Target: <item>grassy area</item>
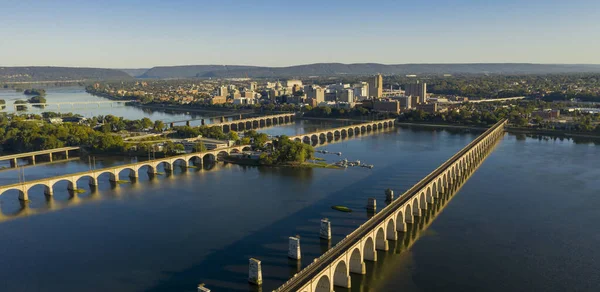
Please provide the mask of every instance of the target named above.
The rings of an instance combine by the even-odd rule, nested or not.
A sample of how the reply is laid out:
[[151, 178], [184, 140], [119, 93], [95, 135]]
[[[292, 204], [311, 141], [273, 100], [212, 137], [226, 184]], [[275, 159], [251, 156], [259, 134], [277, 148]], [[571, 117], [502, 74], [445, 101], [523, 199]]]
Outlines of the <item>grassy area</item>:
[[315, 161], [326, 161], [326, 159], [318, 157], [314, 158]]
[[298, 167], [320, 168], [341, 169], [343, 169], [341, 167], [321, 161], [317, 162], [306, 162], [301, 164], [297, 164]]

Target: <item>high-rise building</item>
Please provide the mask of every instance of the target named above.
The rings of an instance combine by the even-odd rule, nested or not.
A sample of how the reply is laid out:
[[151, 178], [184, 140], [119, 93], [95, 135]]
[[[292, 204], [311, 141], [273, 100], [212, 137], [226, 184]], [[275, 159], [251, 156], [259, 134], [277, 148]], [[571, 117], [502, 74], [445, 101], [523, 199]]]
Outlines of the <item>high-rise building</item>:
[[376, 98], [381, 98], [383, 95], [383, 80], [381, 74], [379, 74], [375, 76], [370, 80], [368, 85], [369, 89], [369, 96]]
[[227, 97], [228, 95], [228, 88], [225, 86], [221, 86], [218, 88], [218, 92], [217, 94], [218, 96], [222, 96]]
[[342, 91], [341, 92], [339, 100], [340, 102], [353, 103], [354, 101], [354, 90], [352, 89], [345, 89]]
[[369, 84], [365, 82], [360, 82], [362, 83], [357, 83], [353, 85], [355, 98], [361, 100], [368, 98], [369, 94]]
[[321, 87], [312, 85], [310, 86], [305, 86], [304, 88], [305, 94], [306, 94], [308, 98], [315, 100], [317, 104], [319, 104], [325, 101], [325, 90]]
[[426, 83], [421, 83], [418, 81], [415, 83], [407, 84], [405, 90], [405, 94], [408, 96], [417, 97], [413, 99], [413, 106], [416, 106], [416, 104], [425, 104], [427, 100], [427, 88]]

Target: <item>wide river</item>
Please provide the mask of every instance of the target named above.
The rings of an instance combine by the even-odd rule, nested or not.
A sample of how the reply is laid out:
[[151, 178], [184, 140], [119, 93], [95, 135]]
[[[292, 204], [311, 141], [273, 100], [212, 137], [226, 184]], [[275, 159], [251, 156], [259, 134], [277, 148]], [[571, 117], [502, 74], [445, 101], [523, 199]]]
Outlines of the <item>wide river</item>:
[[[255, 289], [247, 283], [249, 257], [262, 260], [264, 283], [262, 291], [269, 291], [283, 283], [293, 274], [369, 218], [364, 208], [368, 197], [377, 197], [379, 210], [384, 204], [384, 189], [391, 188], [399, 195], [476, 137], [478, 133], [471, 132], [408, 128], [395, 129], [349, 139], [322, 147], [343, 155], [319, 155], [331, 162], [346, 158], [376, 165], [374, 169], [350, 168], [344, 170], [247, 167], [219, 163], [185, 171], [176, 168], [173, 175], [160, 175], [151, 180], [143, 173], [135, 183], [112, 185], [104, 177], [96, 191], [91, 191], [84, 181], [79, 182], [87, 193], [72, 195], [66, 191], [66, 183], [59, 183], [52, 198], [46, 198], [37, 186], [30, 194], [30, 203], [20, 203], [13, 191], [0, 196], [0, 291], [195, 291], [197, 284], [204, 283], [214, 291], [247, 291]], [[388, 252], [378, 252], [378, 263], [367, 263], [367, 275], [352, 275], [352, 291], [596, 291], [600, 285], [600, 234], [597, 225], [600, 220], [600, 148], [591, 144], [577, 144], [570, 140], [531, 138], [520, 135], [507, 134], [493, 152], [425, 229], [410, 233], [415, 243], [402, 249], [404, 233]], [[26, 180], [88, 169], [87, 159], [23, 168]], [[303, 132], [333, 126], [301, 121], [293, 124], [266, 129], [271, 134]], [[300, 234], [303, 257], [300, 264], [287, 258], [287, 237]], [[320, 218], [330, 218], [334, 238], [329, 244], [318, 239]], [[0, 185], [18, 181], [17, 170], [0, 170]], [[98, 158], [97, 167], [129, 162], [132, 158]], [[353, 209], [352, 214], [331, 210], [331, 205], [344, 205]]]

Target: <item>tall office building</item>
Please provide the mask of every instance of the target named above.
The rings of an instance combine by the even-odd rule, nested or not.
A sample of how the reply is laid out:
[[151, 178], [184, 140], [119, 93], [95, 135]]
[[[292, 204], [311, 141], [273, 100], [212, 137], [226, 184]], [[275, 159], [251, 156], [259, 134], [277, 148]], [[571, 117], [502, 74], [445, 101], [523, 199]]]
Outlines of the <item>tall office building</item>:
[[258, 90], [257, 82], [250, 82], [250, 91], [257, 91], [257, 88]]
[[426, 83], [420, 83], [418, 80], [416, 83], [408, 84], [406, 86], [405, 91], [405, 95], [414, 97], [413, 101], [413, 106], [416, 106], [415, 102], [419, 104], [424, 104], [426, 103], [427, 95], [427, 88]]
[[225, 86], [221, 86], [218, 88], [218, 92], [217, 94], [218, 96], [222, 96], [227, 97], [228, 95], [228, 88]]
[[353, 103], [354, 101], [354, 90], [352, 89], [345, 89], [342, 91], [341, 92], [339, 100], [340, 102]]
[[383, 95], [383, 80], [381, 74], [379, 74], [375, 76], [369, 81], [369, 95], [372, 97], [377, 98], [381, 98]]

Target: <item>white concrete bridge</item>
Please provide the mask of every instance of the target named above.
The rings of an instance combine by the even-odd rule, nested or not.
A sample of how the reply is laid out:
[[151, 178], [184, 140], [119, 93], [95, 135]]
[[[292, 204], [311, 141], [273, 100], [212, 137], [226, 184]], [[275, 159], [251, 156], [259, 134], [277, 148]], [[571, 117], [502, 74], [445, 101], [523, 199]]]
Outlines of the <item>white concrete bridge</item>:
[[29, 200], [29, 193], [32, 188], [36, 186], [43, 186], [45, 195], [53, 195], [54, 189], [56, 184], [64, 181], [68, 182], [67, 188], [74, 191], [78, 189], [78, 183], [87, 181], [90, 186], [97, 186], [101, 177], [106, 177], [109, 181], [114, 182], [119, 181], [120, 173], [125, 172], [131, 178], [138, 178], [141, 171], [145, 171], [150, 174], [156, 174], [161, 166], [166, 171], [171, 171], [176, 165], [180, 165], [186, 168], [191, 165], [197, 165], [201, 164], [205, 161], [215, 161], [220, 157], [250, 149], [249, 145], [243, 145], [203, 152], [185, 154], [159, 159], [151, 160], [140, 162], [81, 172], [68, 174], [59, 176], [0, 186], [0, 196], [9, 191], [14, 190], [19, 191], [19, 199], [25, 201]]
[[[239, 114], [240, 119], [236, 120], [226, 121], [225, 116], [220, 117], [220, 123], [209, 124], [205, 124], [205, 120], [201, 118], [201, 125], [205, 125], [209, 127], [220, 127], [224, 133], [231, 131], [241, 131], [254, 129], [281, 124], [290, 123], [292, 122], [296, 115], [295, 113], [284, 113], [286, 114], [281, 114], [262, 116], [258, 117], [244, 118], [243, 119], [241, 114]], [[190, 120], [183, 121], [175, 121], [170, 123], [170, 128], [174, 127], [176, 123], [185, 122], [187, 126], [190, 126]]]
[[330, 140], [337, 137], [344, 137], [353, 136], [377, 130], [378, 129], [389, 128], [394, 127], [395, 119], [388, 119], [384, 120], [381, 120], [366, 122], [365, 123], [349, 125], [325, 130], [316, 132], [297, 135], [289, 137], [290, 139], [307, 143], [322, 141], [326, 140]]
[[66, 147], [50, 149], [46, 150], [22, 153], [10, 155], [0, 156], [0, 161], [6, 161], [6, 160], [10, 161], [10, 165], [12, 168], [17, 167], [18, 163], [17, 164], [17, 159], [29, 159], [34, 166], [36, 162], [36, 156], [48, 156], [50, 162], [54, 161], [53, 160], [53, 155], [58, 153], [63, 154], [67, 160], [69, 157], [69, 151], [76, 151], [81, 148], [78, 146], [74, 146], [72, 147]]
[[351, 288], [350, 274], [366, 274], [365, 261], [377, 261], [377, 255], [376, 250], [389, 250], [389, 241], [397, 241], [398, 232], [405, 232], [408, 224], [415, 222], [415, 217], [419, 217], [446, 191], [462, 180], [467, 175], [473, 172], [492, 150], [496, 142], [504, 136], [504, 127], [507, 121], [502, 120], [486, 131], [403, 194], [321, 256], [294, 276], [275, 291], [297, 291], [308, 292], [333, 291], [333, 286]]

